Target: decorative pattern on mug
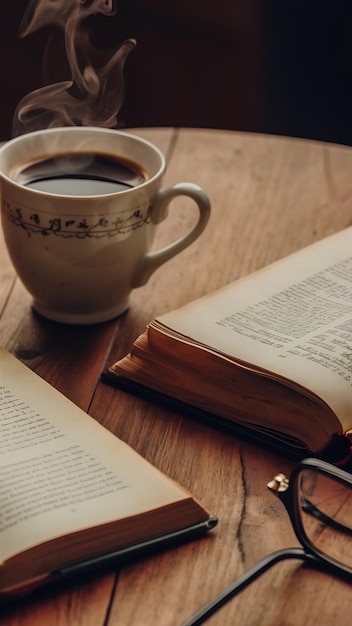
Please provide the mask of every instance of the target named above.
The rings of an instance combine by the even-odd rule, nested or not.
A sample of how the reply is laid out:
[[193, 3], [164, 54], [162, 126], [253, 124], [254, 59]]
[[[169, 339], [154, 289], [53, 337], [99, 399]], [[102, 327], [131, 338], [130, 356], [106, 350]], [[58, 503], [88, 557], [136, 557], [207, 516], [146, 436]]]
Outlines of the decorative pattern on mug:
[[150, 222], [150, 206], [146, 210], [139, 207], [120, 212], [115, 216], [106, 217], [104, 216], [72, 216], [65, 218], [46, 215], [16, 207], [12, 207], [9, 202], [4, 201], [3, 207], [4, 213], [13, 224], [20, 227], [26, 231], [29, 237], [33, 234], [39, 234], [43, 236], [53, 235], [65, 238], [70, 238], [74, 237], [80, 239], [90, 237], [94, 238], [113, 237], [117, 235], [124, 235], [139, 228], [144, 224]]

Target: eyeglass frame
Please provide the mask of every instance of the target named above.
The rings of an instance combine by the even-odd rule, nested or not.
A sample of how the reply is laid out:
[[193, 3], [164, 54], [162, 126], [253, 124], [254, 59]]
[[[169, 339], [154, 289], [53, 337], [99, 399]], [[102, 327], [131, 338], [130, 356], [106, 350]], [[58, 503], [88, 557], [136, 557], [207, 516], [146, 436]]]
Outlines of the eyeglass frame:
[[336, 561], [319, 550], [311, 541], [307, 535], [304, 527], [300, 513], [300, 504], [298, 501], [299, 493], [296, 487], [296, 477], [301, 473], [303, 469], [314, 469], [314, 471], [329, 477], [342, 484], [352, 486], [352, 475], [341, 469], [320, 459], [308, 458], [303, 460], [293, 468], [289, 480], [286, 479], [287, 486], [276, 489], [271, 485], [277, 477], [268, 483], [268, 488], [276, 495], [284, 505], [289, 516], [292, 526], [297, 538], [308, 553], [319, 559], [319, 565], [322, 560], [327, 568], [338, 574], [346, 574], [347, 577], [352, 576], [352, 568]]
[[305, 469], [310, 469], [329, 477], [342, 484], [352, 487], [352, 475], [338, 467], [320, 459], [314, 458], [307, 458], [300, 461], [292, 470], [288, 480], [284, 474], [278, 474], [266, 485], [282, 502], [287, 512], [296, 536], [303, 547], [282, 549], [268, 555], [245, 572], [190, 618], [183, 626], [199, 626], [234, 596], [245, 588], [262, 574], [278, 562], [289, 559], [299, 559], [316, 567], [325, 569], [336, 575], [352, 579], [352, 568], [333, 559], [320, 551], [311, 541], [306, 534], [300, 513], [300, 508], [298, 500], [299, 492], [296, 486], [297, 476]]

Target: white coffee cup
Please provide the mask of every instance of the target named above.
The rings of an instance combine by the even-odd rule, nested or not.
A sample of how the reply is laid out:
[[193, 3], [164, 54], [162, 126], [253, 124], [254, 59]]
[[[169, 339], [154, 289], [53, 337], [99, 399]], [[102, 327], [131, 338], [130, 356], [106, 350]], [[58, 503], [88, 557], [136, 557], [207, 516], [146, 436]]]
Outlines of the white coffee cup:
[[[210, 204], [206, 193], [197, 185], [185, 182], [160, 190], [166, 162], [159, 149], [148, 141], [123, 131], [86, 127], [66, 127], [33, 132], [11, 139], [0, 151], [2, 224], [9, 253], [18, 275], [33, 298], [33, 306], [42, 315], [52, 320], [72, 324], [89, 324], [107, 321], [123, 313], [129, 307], [129, 297], [132, 289], [144, 284], [158, 267], [179, 253], [196, 239], [206, 226], [210, 213]], [[62, 192], [45, 191], [30, 187], [21, 181], [22, 173], [30, 164], [67, 153], [71, 155], [93, 153], [105, 154], [135, 165], [147, 177], [135, 187], [95, 195], [67, 194], [66, 182], [62, 182]], [[167, 217], [169, 202], [178, 195], [190, 196], [200, 208], [197, 224], [184, 236], [161, 250], [150, 252], [158, 224]]]

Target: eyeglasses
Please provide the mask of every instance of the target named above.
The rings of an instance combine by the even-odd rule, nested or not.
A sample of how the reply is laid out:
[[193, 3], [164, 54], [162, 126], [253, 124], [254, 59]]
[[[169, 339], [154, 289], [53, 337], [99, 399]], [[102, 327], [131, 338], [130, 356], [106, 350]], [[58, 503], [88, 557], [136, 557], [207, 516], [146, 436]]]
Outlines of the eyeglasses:
[[324, 461], [310, 458], [302, 461], [293, 469], [289, 481], [284, 474], [279, 474], [267, 485], [271, 491], [277, 495], [286, 509], [297, 537], [303, 547], [280, 550], [271, 554], [252, 567], [189, 619], [183, 626], [197, 626], [202, 623], [236, 594], [242, 590], [273, 565], [283, 560], [296, 558], [309, 563], [319, 568], [324, 568], [334, 574], [352, 578], [352, 475]]

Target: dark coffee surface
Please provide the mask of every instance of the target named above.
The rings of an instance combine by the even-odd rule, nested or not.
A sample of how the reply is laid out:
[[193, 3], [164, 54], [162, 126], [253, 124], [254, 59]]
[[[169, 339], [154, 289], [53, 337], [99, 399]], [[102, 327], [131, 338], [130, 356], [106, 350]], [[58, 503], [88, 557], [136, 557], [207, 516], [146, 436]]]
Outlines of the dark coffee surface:
[[14, 179], [19, 183], [27, 187], [44, 192], [62, 195], [86, 196], [95, 195], [101, 195], [120, 192], [137, 186], [148, 180], [148, 175], [139, 164], [123, 158], [101, 153], [77, 153], [72, 152], [54, 155], [48, 158], [29, 164], [16, 173]]

